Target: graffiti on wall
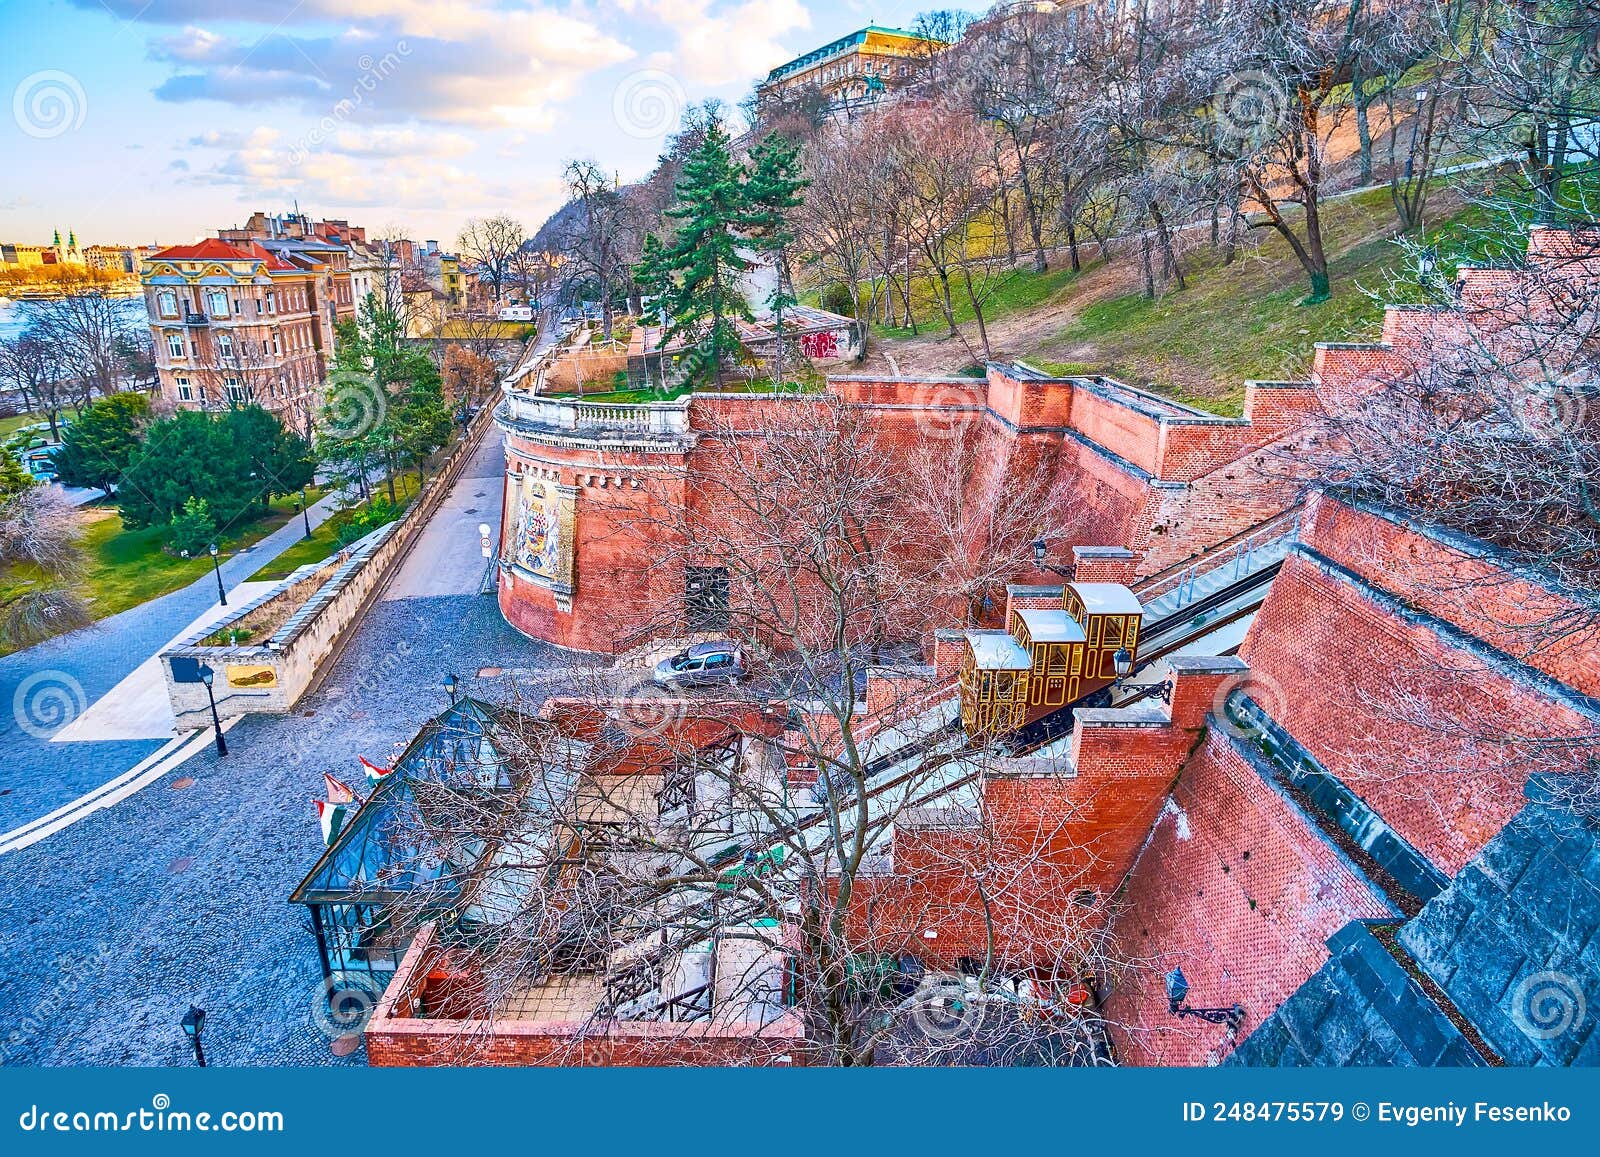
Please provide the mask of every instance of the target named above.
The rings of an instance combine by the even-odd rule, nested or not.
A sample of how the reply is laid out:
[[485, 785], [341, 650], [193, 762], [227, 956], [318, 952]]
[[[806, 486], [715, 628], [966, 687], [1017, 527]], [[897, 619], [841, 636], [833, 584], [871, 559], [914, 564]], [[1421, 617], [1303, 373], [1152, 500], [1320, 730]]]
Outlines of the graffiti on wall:
[[839, 347], [838, 332], [830, 330], [804, 334], [799, 337], [800, 348], [806, 357], [814, 359], [831, 359], [839, 356]]

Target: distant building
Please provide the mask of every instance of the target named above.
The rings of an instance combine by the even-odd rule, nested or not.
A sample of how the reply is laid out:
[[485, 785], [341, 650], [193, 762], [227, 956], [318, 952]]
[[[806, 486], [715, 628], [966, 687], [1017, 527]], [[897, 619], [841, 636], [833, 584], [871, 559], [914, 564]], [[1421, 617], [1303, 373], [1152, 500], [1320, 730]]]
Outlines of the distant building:
[[254, 402], [278, 414], [290, 426], [309, 434], [333, 354], [335, 325], [355, 315], [348, 248], [309, 229], [283, 229], [284, 218], [264, 219], [258, 213], [245, 228], [225, 231], [227, 236], [161, 250], [144, 260], [141, 276], [154, 344], [161, 395], [176, 408], [217, 409]]
[[144, 254], [140, 249], [131, 246], [111, 245], [91, 245], [82, 250], [83, 263], [90, 269], [120, 276], [138, 276]]
[[31, 245], [8, 243], [0, 246], [0, 260], [8, 265], [21, 268], [42, 266], [44, 262], [44, 247]]
[[905, 30], [868, 26], [774, 68], [758, 87], [758, 96], [767, 97], [809, 87], [819, 89], [837, 105], [846, 105], [883, 95], [910, 83], [925, 62], [947, 46], [943, 42]]

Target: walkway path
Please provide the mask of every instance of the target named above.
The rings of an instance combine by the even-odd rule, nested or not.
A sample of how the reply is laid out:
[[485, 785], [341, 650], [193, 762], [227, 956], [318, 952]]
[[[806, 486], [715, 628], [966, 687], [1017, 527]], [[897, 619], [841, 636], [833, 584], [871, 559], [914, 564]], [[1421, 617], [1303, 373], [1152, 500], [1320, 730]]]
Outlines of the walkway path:
[[[188, 627], [217, 609], [216, 577], [208, 573], [186, 587], [77, 631], [0, 658], [0, 742], [5, 744], [6, 758], [0, 762], [0, 832], [9, 831], [70, 801], [134, 765], [160, 747], [162, 739], [136, 737], [129, 728], [92, 743], [52, 740]], [[304, 522], [298, 518], [222, 562], [224, 585], [235, 590], [259, 569], [304, 537]], [[337, 507], [332, 494], [311, 506], [311, 526], [319, 526]]]
[[[307, 915], [285, 899], [323, 850], [312, 801], [322, 795], [324, 770], [361, 785], [357, 754], [383, 763], [445, 704], [439, 681], [448, 670], [462, 675], [467, 692], [493, 699], [507, 694], [509, 676], [475, 680], [484, 667], [515, 671], [520, 692], [541, 698], [581, 656], [529, 641], [504, 624], [492, 594], [477, 594], [483, 562], [475, 528], [480, 521], [498, 523], [500, 437], [492, 429], [382, 599], [367, 613], [319, 689], [302, 700], [293, 716], [248, 716], [228, 731], [229, 755], [220, 759], [200, 731], [197, 748], [181, 768], [29, 845], [0, 856], [0, 1064], [184, 1065], [192, 1062], [178, 1022], [191, 1002], [207, 1010], [207, 1057], [213, 1064], [361, 1064], [364, 1055], [335, 1059], [313, 1013], [323, 997], [321, 972]], [[1, 772], [20, 785], [39, 773], [79, 783], [78, 795], [105, 777], [108, 753], [137, 750], [128, 767], [158, 744], [113, 742], [38, 744], [26, 748], [22, 766]], [[59, 647], [51, 660], [70, 664], [102, 694], [188, 621], [168, 613], [159, 623], [135, 622], [144, 643], [104, 658], [104, 672], [80, 649]], [[36, 761], [65, 750], [91, 765], [74, 771]]]

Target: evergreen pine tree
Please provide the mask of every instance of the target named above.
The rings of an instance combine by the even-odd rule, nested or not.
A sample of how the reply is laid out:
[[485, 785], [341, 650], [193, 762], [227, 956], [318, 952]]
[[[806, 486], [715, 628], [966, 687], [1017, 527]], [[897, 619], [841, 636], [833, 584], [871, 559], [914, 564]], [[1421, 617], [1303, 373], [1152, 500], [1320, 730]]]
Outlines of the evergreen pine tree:
[[795, 239], [789, 220], [790, 213], [802, 204], [801, 191], [810, 183], [800, 175], [799, 147], [773, 131], [751, 153], [750, 175], [745, 187], [746, 225], [753, 247], [770, 258], [775, 266], [776, 284], [769, 303], [773, 311], [776, 340], [774, 387], [781, 389], [784, 384], [783, 360], [784, 348], [783, 321], [785, 307], [796, 304], [788, 268], [788, 247]]
[[659, 244], [659, 258], [643, 263], [635, 276], [660, 292], [669, 317], [662, 345], [681, 339], [688, 351], [690, 380], [719, 380], [724, 360], [739, 347], [736, 318], [751, 319], [738, 279], [750, 264], [740, 255], [741, 235], [748, 223], [744, 168], [732, 159], [728, 135], [720, 123], [712, 122], [699, 145], [685, 161], [675, 189], [678, 203], [665, 215], [679, 224], [670, 244]]

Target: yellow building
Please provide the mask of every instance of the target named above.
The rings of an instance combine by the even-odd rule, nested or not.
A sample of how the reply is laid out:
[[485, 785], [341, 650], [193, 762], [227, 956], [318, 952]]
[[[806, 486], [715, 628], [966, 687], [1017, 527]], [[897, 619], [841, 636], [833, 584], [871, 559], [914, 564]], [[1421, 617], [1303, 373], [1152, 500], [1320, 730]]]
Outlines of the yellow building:
[[458, 256], [440, 255], [441, 280], [447, 309], [451, 311], [460, 310], [465, 304], [466, 298], [465, 287]]
[[942, 42], [903, 30], [870, 25], [773, 69], [757, 89], [763, 97], [808, 86], [819, 88], [835, 103], [845, 104], [883, 94], [911, 82], [923, 63], [946, 46]]

